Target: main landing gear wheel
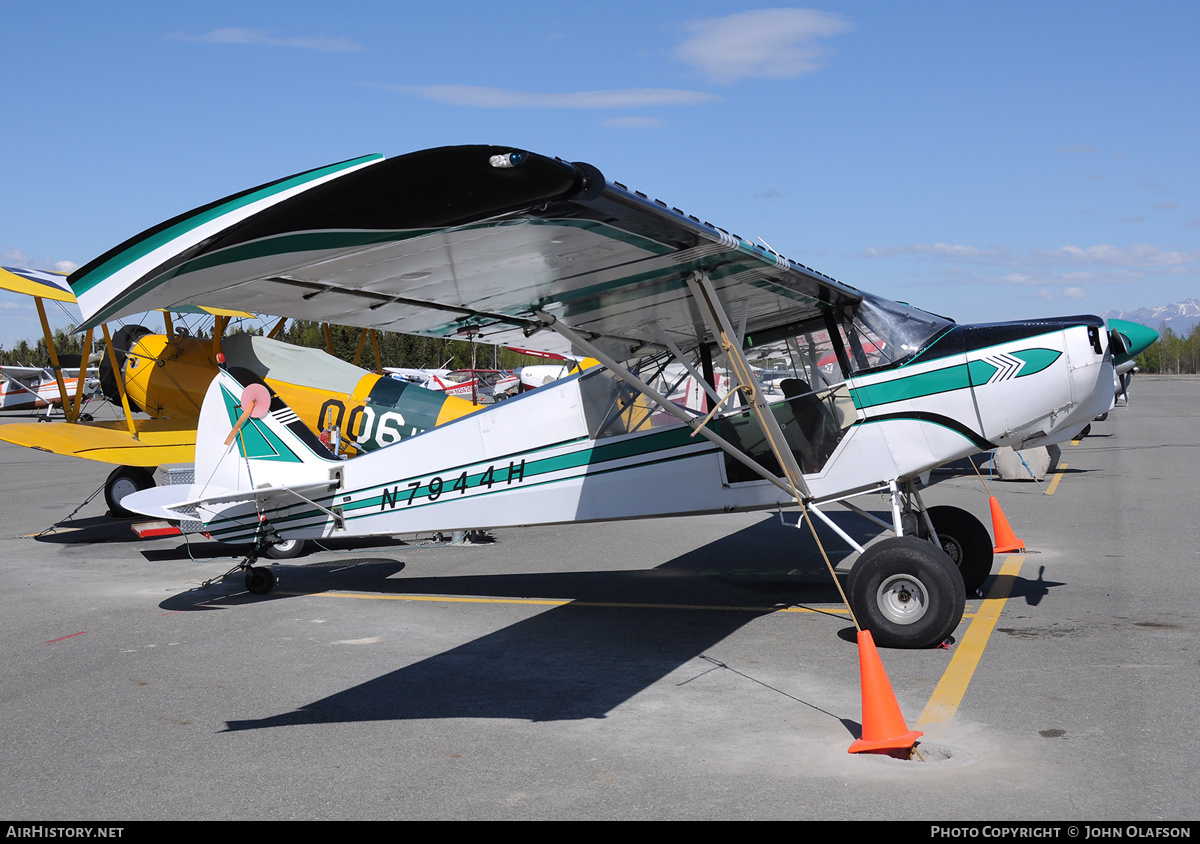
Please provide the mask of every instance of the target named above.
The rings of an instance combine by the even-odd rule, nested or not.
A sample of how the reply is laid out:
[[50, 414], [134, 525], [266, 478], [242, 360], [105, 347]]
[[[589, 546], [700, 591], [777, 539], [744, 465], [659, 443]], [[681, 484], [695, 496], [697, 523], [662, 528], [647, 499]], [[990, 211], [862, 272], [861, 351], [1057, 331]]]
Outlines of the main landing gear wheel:
[[943, 550], [957, 567], [962, 577], [966, 594], [975, 595], [991, 572], [994, 559], [992, 540], [987, 528], [969, 512], [952, 506], [938, 506], [929, 508], [928, 513]]
[[965, 591], [962, 578], [948, 556], [929, 542], [912, 536], [886, 539], [866, 549], [850, 571], [847, 584], [848, 600], [861, 626], [870, 631], [876, 644], [884, 647], [915, 648], [934, 647], [947, 639], [961, 620], [965, 607]]
[[245, 584], [248, 591], [256, 595], [264, 595], [270, 592], [276, 583], [276, 578], [273, 572], [267, 567], [253, 566], [246, 569], [245, 578]]
[[306, 540], [302, 539], [293, 539], [289, 540], [281, 540], [277, 542], [268, 544], [265, 549], [265, 555], [271, 559], [280, 560], [291, 559], [300, 556], [305, 550], [306, 544]]
[[105, 483], [104, 490], [106, 503], [110, 511], [114, 516], [123, 517], [132, 517], [136, 514], [123, 508], [120, 502], [129, 494], [156, 486], [153, 474], [145, 468], [128, 466], [119, 466], [111, 472]]

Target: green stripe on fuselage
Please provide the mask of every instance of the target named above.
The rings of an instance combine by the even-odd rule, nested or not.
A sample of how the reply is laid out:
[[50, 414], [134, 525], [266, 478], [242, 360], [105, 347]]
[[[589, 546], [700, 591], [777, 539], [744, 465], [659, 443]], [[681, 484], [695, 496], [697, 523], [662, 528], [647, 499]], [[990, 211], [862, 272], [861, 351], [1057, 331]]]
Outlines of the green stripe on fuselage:
[[[851, 394], [856, 408], [860, 409], [928, 396], [979, 385], [986, 384], [998, 370], [996, 366], [981, 359], [915, 375], [896, 378], [884, 382], [851, 388]], [[1061, 352], [1049, 349], [1035, 348], [1007, 353], [1012, 357], [1022, 360], [1023, 365], [1014, 377], [1019, 378], [1035, 374], [1049, 367], [1061, 356]]]

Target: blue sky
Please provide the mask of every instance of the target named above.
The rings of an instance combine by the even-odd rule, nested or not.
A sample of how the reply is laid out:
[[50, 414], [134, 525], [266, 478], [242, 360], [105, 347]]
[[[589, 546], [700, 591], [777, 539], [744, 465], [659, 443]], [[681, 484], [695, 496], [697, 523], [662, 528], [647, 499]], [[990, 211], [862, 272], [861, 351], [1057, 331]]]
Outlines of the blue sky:
[[[109, 3], [0, 0], [6, 39], [0, 58], [7, 126], [0, 143], [5, 201], [0, 206], [0, 264], [70, 269], [168, 217], [255, 184], [371, 151], [390, 155], [447, 144], [496, 143], [593, 164], [611, 178], [863, 289], [970, 322], [1126, 309], [1200, 296], [1200, 108], [1198, 101], [1200, 4], [1192, 2], [826, 2], [807, 6], [728, 0], [486, 3], [302, 2]], [[41, 336], [31, 303], [0, 293], [0, 344]]]

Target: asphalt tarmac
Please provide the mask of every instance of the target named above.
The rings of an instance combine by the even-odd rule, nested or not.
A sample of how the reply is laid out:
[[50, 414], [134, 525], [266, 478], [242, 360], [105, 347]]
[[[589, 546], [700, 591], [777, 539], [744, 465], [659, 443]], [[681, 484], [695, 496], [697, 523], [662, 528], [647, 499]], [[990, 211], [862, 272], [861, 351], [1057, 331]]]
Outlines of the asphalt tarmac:
[[[125, 522], [107, 520], [101, 492], [70, 516], [102, 484], [110, 467], [0, 444], [0, 648], [0, 817], [33, 821], [175, 819], [771, 819], [1181, 821], [1196, 819], [1200, 766], [1200, 645], [1189, 579], [1200, 562], [1200, 531], [1195, 492], [1200, 463], [1200, 379], [1138, 377], [1131, 398], [1078, 445], [1063, 445], [1064, 469], [1043, 481], [988, 483], [1030, 554], [998, 557], [983, 597], [972, 598], [950, 649], [879, 651], [907, 724], [922, 731], [922, 762], [846, 753], [861, 731], [862, 705], [854, 631], [806, 530], [795, 530], [796, 512], [762, 513], [502, 530], [487, 544], [448, 546], [424, 537], [336, 544], [276, 568], [280, 584], [265, 599], [247, 594], [229, 548], [206, 540], [136, 539]], [[941, 475], [925, 494], [927, 503], [964, 506], [990, 525], [987, 494], [974, 475]], [[879, 532], [848, 512], [837, 519], [864, 539]], [[844, 570], [849, 552], [823, 527], [821, 534]]]

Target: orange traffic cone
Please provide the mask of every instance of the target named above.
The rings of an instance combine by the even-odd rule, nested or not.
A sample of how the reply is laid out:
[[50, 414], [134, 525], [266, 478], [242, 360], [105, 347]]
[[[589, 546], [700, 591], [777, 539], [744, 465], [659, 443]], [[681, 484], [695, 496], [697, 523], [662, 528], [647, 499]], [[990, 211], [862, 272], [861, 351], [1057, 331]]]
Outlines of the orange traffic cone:
[[923, 732], [909, 731], [893, 692], [870, 632], [863, 629], [857, 636], [859, 648], [863, 714], [862, 725], [862, 738], [854, 742], [849, 749], [851, 753], [911, 749]]
[[996, 498], [992, 496], [989, 501], [996, 542], [993, 552], [998, 554], [1024, 551], [1026, 547], [1024, 541], [1016, 537], [1009, 525]]

